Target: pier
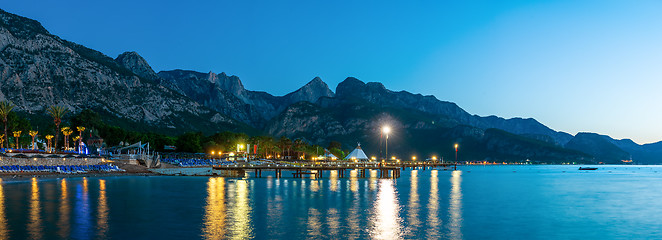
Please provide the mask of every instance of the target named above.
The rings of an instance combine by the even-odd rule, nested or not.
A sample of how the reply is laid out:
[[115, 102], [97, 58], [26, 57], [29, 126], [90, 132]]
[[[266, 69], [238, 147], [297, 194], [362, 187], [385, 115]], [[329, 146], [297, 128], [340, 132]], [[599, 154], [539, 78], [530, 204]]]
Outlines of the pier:
[[338, 171], [338, 178], [345, 178], [347, 170], [358, 170], [358, 177], [366, 177], [366, 172], [376, 170], [379, 178], [396, 178], [400, 177], [401, 171], [408, 168], [413, 169], [420, 169], [424, 170], [442, 167], [445, 171], [450, 168], [456, 169], [457, 165], [454, 163], [428, 162], [414, 162], [392, 163], [351, 163], [343, 162], [341, 163], [308, 163], [302, 164], [280, 163], [254, 165], [246, 163], [242, 163], [227, 165], [213, 166], [212, 170], [237, 171], [239, 176], [247, 172], [253, 172], [255, 178], [262, 177], [262, 171], [273, 171], [276, 178], [281, 178], [283, 170], [292, 172], [292, 177], [297, 178], [313, 175], [318, 178], [324, 177], [325, 171]]

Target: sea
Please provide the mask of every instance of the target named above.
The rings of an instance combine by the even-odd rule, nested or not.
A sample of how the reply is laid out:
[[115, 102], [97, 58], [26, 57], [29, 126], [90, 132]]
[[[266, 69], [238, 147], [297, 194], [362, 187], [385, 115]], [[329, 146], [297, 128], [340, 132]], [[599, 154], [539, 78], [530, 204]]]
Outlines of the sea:
[[0, 184], [0, 239], [316, 239], [630, 239], [662, 239], [662, 166], [600, 165], [596, 171], [579, 171], [576, 165], [505, 165], [501, 166], [458, 166], [457, 170], [447, 169], [409, 169], [402, 171], [400, 178], [379, 178], [376, 171], [361, 179], [355, 170], [340, 178], [336, 172], [325, 173], [323, 178], [293, 178], [283, 171], [283, 178], [276, 178], [266, 172], [259, 178], [249, 176], [242, 178], [165, 176], [132, 176], [78, 177], [43, 179], [26, 177], [22, 180], [4, 181]]

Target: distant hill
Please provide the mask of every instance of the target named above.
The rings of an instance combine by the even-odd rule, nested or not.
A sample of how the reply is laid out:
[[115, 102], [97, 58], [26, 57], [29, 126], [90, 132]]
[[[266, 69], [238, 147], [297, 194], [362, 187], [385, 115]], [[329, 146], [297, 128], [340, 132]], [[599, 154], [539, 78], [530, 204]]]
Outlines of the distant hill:
[[75, 113], [85, 109], [94, 109], [109, 123], [138, 130], [174, 134], [190, 131], [200, 131], [210, 134], [217, 131], [235, 131], [253, 134], [266, 133], [279, 137], [301, 138], [311, 143], [324, 145], [332, 141], [340, 141], [347, 150], [360, 142], [368, 154], [378, 155], [384, 152], [380, 128], [387, 123], [395, 129], [389, 140], [389, 153], [402, 155], [418, 154], [422, 156], [438, 155], [447, 159], [454, 155], [452, 145], [457, 142], [461, 145], [460, 160], [526, 161], [526, 159], [551, 162], [590, 161], [615, 163], [630, 158], [639, 163], [662, 163], [662, 143], [639, 145], [627, 139], [617, 140], [603, 135], [584, 133], [575, 136], [554, 130], [531, 118], [516, 118], [506, 119], [495, 116], [482, 117], [470, 114], [454, 103], [440, 100], [435, 97], [387, 89], [382, 83], [362, 81], [351, 76], [338, 84], [333, 92], [321, 78], [316, 77], [296, 91], [282, 96], [275, 96], [266, 92], [246, 90], [240, 78], [223, 73], [201, 72], [178, 69], [156, 73], [144, 58], [135, 52], [126, 52], [113, 59], [99, 52], [62, 39], [49, 33], [39, 22], [0, 10], [0, 100], [8, 100], [17, 105], [16, 110], [24, 115], [44, 116], [45, 107], [56, 104], [64, 106]]
[[566, 144], [566, 148], [573, 149], [585, 152], [592, 155], [596, 158], [596, 162], [613, 163], [621, 163], [621, 160], [630, 159], [630, 154], [618, 147], [602, 136], [594, 133], [578, 133], [573, 139]]

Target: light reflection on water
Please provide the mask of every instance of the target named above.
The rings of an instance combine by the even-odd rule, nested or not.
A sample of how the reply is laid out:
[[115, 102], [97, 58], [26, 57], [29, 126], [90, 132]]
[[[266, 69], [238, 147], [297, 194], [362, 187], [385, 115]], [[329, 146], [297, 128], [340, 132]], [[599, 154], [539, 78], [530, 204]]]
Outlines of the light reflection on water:
[[[356, 194], [356, 187], [350, 187], [350, 191], [354, 194], [345, 194], [349, 197], [351, 197], [351, 206], [348, 212], [347, 217], [347, 224], [349, 227], [349, 231], [346, 235], [347, 239], [359, 239], [359, 216], [360, 208], [359, 204], [360, 204], [359, 194]], [[351, 178], [348, 183], [352, 186], [358, 186], [356, 178]]]
[[207, 184], [208, 185], [207, 192], [207, 204], [205, 207], [204, 228], [203, 230], [205, 239], [219, 239], [225, 237], [225, 223], [226, 219], [225, 212], [226, 214], [225, 199], [225, 183], [223, 178], [210, 178]]
[[249, 204], [248, 191], [248, 180], [237, 180], [234, 184], [230, 184], [229, 187], [231, 187], [230, 191], [229, 198], [234, 200], [231, 207], [232, 207], [229, 211], [230, 224], [229, 229], [229, 239], [247, 239], [253, 237], [252, 221], [251, 214], [251, 205]]
[[67, 185], [67, 179], [62, 179], [59, 181], [60, 185], [61, 197], [60, 197], [59, 220], [57, 225], [59, 230], [58, 233], [60, 238], [65, 239], [69, 237], [70, 231], [70, 222], [69, 215], [71, 210], [70, 208]]
[[308, 212], [307, 231], [307, 235], [312, 238], [317, 239], [323, 238], [322, 233], [322, 228], [320, 218], [321, 220], [321, 214], [318, 210], [314, 208], [310, 208]]
[[[662, 215], [662, 192], [662, 171], [659, 167], [621, 168], [589, 173], [571, 172], [569, 167], [559, 166], [521, 167], [472, 167], [465, 171], [405, 170], [399, 179], [377, 179], [371, 171], [368, 178], [358, 177], [356, 171], [341, 178], [333, 172], [322, 178], [308, 179], [276, 178], [138, 177], [75, 178], [39, 181], [32, 179], [0, 182], [0, 239], [26, 239], [37, 238], [60, 239], [165, 239], [169, 238], [186, 239], [408, 239], [529, 239], [538, 236], [554, 239], [580, 239], [587, 234], [589, 239], [611, 238], [650, 239], [661, 234], [656, 216]], [[587, 233], [586, 227], [600, 230]], [[619, 219], [619, 225], [612, 225], [613, 219]], [[518, 226], [518, 231], [512, 231], [512, 226]]]
[[338, 179], [338, 171], [330, 171], [329, 174], [330, 190], [337, 193], [339, 184]]
[[88, 236], [92, 235], [91, 225], [91, 221], [90, 217], [91, 213], [88, 188], [88, 178], [84, 177], [81, 184], [76, 185], [76, 189], [74, 213], [74, 223], [76, 226], [73, 230], [72, 234], [74, 238], [81, 239], [89, 238]]
[[449, 214], [450, 223], [448, 224], [449, 234], [449, 239], [462, 239], [462, 221], [463, 223], [462, 214], [462, 191], [461, 187], [462, 177], [462, 171], [453, 171], [451, 179], [451, 188]]
[[[438, 184], [439, 180], [438, 175], [438, 171], [432, 169], [430, 179], [430, 192], [428, 206], [428, 215], [427, 219], [428, 229], [438, 229], [442, 224], [439, 218], [439, 188]], [[427, 239], [435, 239], [440, 237], [439, 231], [427, 231]]]
[[358, 170], [351, 170], [350, 173], [350, 190], [353, 192], [357, 192], [359, 187], [358, 184]]
[[375, 214], [371, 220], [374, 225], [371, 230], [371, 236], [374, 239], [402, 239], [402, 234], [403, 230], [399, 213], [400, 209], [395, 188], [394, 188], [392, 180], [382, 179], [379, 184], [378, 196], [375, 202], [373, 212]]
[[39, 195], [39, 189], [38, 182], [36, 178], [31, 178], [31, 190], [30, 205], [29, 222], [27, 228], [31, 239], [42, 239], [41, 221], [42, 217], [40, 211], [41, 213], [41, 207]]
[[418, 189], [418, 170], [412, 170], [411, 173], [410, 187], [410, 191], [408, 205], [409, 211], [407, 217], [409, 223], [410, 229], [416, 229], [420, 227], [421, 222], [419, 219], [419, 209], [420, 207]]
[[338, 236], [339, 232], [338, 233], [340, 226], [341, 228], [340, 222], [340, 218], [338, 210], [336, 208], [332, 208], [327, 211], [327, 215], [326, 218], [327, 218], [328, 236]]
[[8, 229], [7, 225], [7, 221], [5, 213], [5, 202], [4, 191], [2, 185], [2, 179], [0, 179], [0, 239], [8, 239], [9, 237]]
[[98, 205], [97, 216], [98, 214], [97, 223], [97, 232], [98, 236], [102, 239], [107, 238], [106, 234], [107, 234], [109, 226], [108, 225], [108, 214], [109, 216], [108, 202], [106, 192], [106, 180], [102, 179], [99, 179], [99, 194]]

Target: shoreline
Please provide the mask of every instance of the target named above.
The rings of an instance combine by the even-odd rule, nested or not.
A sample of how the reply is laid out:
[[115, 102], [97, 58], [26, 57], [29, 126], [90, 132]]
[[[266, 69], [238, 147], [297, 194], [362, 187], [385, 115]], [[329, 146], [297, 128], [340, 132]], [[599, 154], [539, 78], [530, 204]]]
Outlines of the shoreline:
[[27, 181], [33, 178], [37, 178], [39, 180], [46, 180], [62, 178], [98, 177], [127, 176], [159, 176], [162, 174], [155, 173], [142, 166], [119, 163], [114, 164], [126, 171], [110, 172], [93, 172], [69, 174], [49, 172], [8, 172], [0, 173], [0, 178], [3, 183], [8, 182], [16, 182]]
[[36, 178], [38, 181], [47, 180], [66, 178], [98, 177], [107, 177], [130, 176], [162, 176], [161, 174], [141, 172], [100, 172], [96, 173], [86, 173], [74, 174], [40, 173], [0, 173], [1, 183], [18, 182], [22, 182], [31, 180], [32, 178]]

